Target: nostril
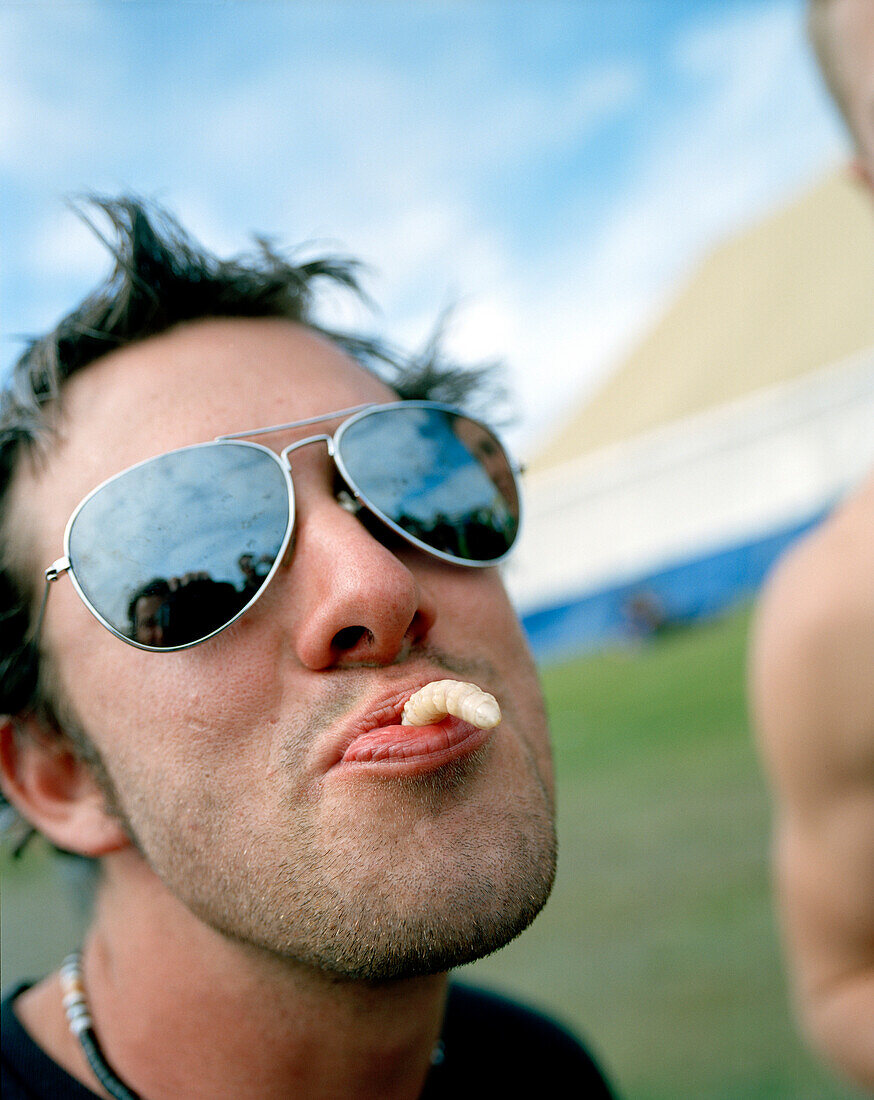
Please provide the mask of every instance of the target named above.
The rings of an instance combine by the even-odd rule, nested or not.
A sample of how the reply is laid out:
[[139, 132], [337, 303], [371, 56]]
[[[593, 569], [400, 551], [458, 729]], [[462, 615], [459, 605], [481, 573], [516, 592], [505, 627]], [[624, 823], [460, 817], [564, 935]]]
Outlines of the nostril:
[[363, 640], [372, 644], [374, 637], [371, 631], [361, 626], [354, 626], [341, 629], [335, 634], [332, 640], [332, 647], [336, 650], [347, 651], [352, 649]]

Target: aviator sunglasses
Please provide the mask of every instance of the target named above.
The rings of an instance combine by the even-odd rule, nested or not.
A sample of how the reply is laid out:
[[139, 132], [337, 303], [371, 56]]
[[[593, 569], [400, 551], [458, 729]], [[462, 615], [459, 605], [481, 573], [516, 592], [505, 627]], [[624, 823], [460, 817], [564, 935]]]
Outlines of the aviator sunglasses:
[[[337, 501], [364, 522], [387, 530], [439, 560], [476, 568], [496, 565], [506, 557], [516, 538], [521, 517], [517, 473], [500, 442], [487, 426], [450, 406], [429, 401], [403, 401], [380, 405], [364, 405], [289, 423], [221, 436], [212, 441], [183, 447], [139, 463], [104, 481], [79, 503], [66, 525], [63, 556], [46, 571], [46, 588], [36, 627], [38, 636], [51, 583], [66, 573], [91, 613], [116, 636], [138, 648], [159, 652], [189, 648], [223, 631], [253, 605], [279, 568], [294, 530], [295, 506], [290, 453], [308, 444], [325, 443], [338, 475]], [[345, 416], [335, 433], [312, 435], [275, 452], [246, 438], [310, 425]]]

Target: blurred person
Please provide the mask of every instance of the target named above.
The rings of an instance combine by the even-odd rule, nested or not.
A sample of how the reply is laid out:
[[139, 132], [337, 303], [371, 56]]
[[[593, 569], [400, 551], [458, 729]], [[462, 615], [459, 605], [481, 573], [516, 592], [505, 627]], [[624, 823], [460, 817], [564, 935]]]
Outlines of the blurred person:
[[851, 161], [852, 171], [870, 190], [874, 190], [874, 9], [871, 0], [810, 0], [808, 11], [809, 36], [825, 82], [850, 132], [855, 148]]
[[[752, 713], [776, 799], [775, 869], [778, 900], [799, 1016], [813, 1044], [844, 1074], [874, 1091], [874, 475], [870, 476], [827, 521], [788, 553], [769, 581], [758, 609], [751, 656]], [[813, 0], [808, 10], [811, 37], [826, 80], [854, 138], [854, 175], [874, 191], [874, 0]]]
[[[497, 568], [513, 544], [519, 502], [511, 464], [492, 433], [459, 409], [479, 380], [433, 359], [405, 361], [374, 341], [328, 332], [311, 319], [313, 287], [324, 280], [356, 288], [352, 267], [332, 259], [295, 266], [264, 245], [257, 256], [222, 263], [204, 252], [167, 216], [127, 199], [101, 202], [117, 234], [113, 276], [52, 332], [26, 349], [0, 409], [0, 601], [0, 770], [7, 799], [55, 848], [99, 861], [100, 875], [85, 947], [44, 980], [8, 991], [2, 1005], [4, 1097], [282, 1098], [531, 1095], [609, 1096], [608, 1087], [584, 1046], [551, 1019], [498, 996], [448, 982], [449, 970], [502, 947], [527, 927], [548, 899], [555, 869], [554, 789], [545, 713], [534, 666]], [[492, 730], [470, 709], [401, 721], [410, 696], [442, 680], [472, 683], [497, 697], [504, 719]], [[505, 537], [478, 551], [437, 545], [438, 501], [459, 528], [489, 523]], [[490, 439], [488, 463], [460, 441], [467, 434]]]

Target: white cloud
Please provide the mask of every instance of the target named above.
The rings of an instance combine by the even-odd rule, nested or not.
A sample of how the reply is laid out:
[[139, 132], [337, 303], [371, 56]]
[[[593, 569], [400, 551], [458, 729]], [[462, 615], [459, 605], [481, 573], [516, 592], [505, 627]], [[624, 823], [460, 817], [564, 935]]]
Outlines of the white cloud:
[[425, 74], [402, 60], [294, 58], [228, 81], [190, 136], [189, 154], [210, 171], [251, 179], [253, 184], [278, 193], [284, 185], [290, 193], [287, 203], [316, 226], [330, 225], [330, 233], [337, 234], [337, 221], [361, 220], [362, 209], [381, 222], [393, 210], [417, 201], [454, 201], [476, 194], [483, 181], [502, 171], [516, 174], [551, 151], [578, 148], [600, 124], [628, 107], [641, 87], [640, 67], [627, 62], [577, 72], [548, 86], [504, 72], [490, 78], [453, 53], [451, 70], [436, 57]]
[[[518, 246], [463, 196], [437, 210], [422, 201], [411, 215], [392, 214], [355, 240], [367, 256], [391, 257], [383, 267], [390, 287], [400, 287], [432, 263], [440, 273], [451, 270], [460, 285], [462, 304], [450, 335], [450, 349], [469, 360], [501, 355], [511, 364], [511, 378], [527, 423], [511, 434], [523, 450], [628, 352], [703, 253], [826, 169], [830, 150], [837, 148], [814, 80], [810, 81], [795, 8], [784, 4], [737, 13], [680, 41], [672, 63], [696, 77], [700, 91], [651, 134], [623, 193], [618, 193], [599, 231], [587, 239], [572, 233], [549, 254], [520, 261]], [[565, 193], [555, 198], [566, 204], [568, 226], [592, 226], [583, 202]], [[537, 110], [530, 104], [513, 115], [527, 131]], [[422, 331], [422, 311], [407, 316], [404, 332]], [[509, 151], [513, 127], [506, 128], [497, 144]], [[556, 130], [574, 136], [563, 121]]]
[[[515, 65], [480, 34], [443, 36], [423, 63], [387, 49], [359, 49], [348, 55], [295, 38], [293, 18], [281, 27], [289, 45], [222, 71], [220, 82], [184, 85], [186, 45], [170, 70], [179, 83], [142, 96], [120, 72], [134, 23], [107, 17], [123, 8], [95, 4], [48, 6], [69, 21], [40, 38], [33, 20], [0, 19], [0, 101], [14, 107], [0, 123], [0, 164], [34, 186], [35, 195], [115, 179], [163, 197], [198, 237], [222, 255], [245, 248], [250, 228], [275, 232], [282, 242], [329, 235], [325, 248], [356, 253], [378, 270], [365, 284], [383, 305], [390, 334], [413, 345], [423, 340], [442, 306], [461, 301], [449, 339], [455, 352], [471, 360], [504, 356], [530, 426], [517, 438], [529, 438], [608, 370], [703, 249], [794, 187], [840, 147], [806, 63], [795, 2], [732, 8], [682, 36], [671, 56], [625, 56], [550, 74]], [[75, 277], [90, 285], [100, 249], [58, 212], [20, 236], [33, 284], [65, 289]], [[634, 114], [658, 88], [644, 86], [645, 62], [663, 78], [695, 85], [694, 94], [655, 119], [626, 176], [602, 177], [594, 142], [601, 129]], [[612, 188], [595, 219], [589, 207], [591, 188]], [[495, 199], [506, 186], [520, 196], [518, 210]], [[329, 302], [326, 316], [347, 319], [350, 307]], [[572, 163], [589, 178], [552, 170]], [[578, 166], [591, 149], [590, 168]]]
[[18, 181], [56, 179], [61, 172], [68, 181], [70, 165], [86, 162], [93, 154], [96, 142], [106, 141], [108, 128], [117, 107], [117, 90], [125, 77], [114, 47], [112, 9], [93, 0], [83, 0], [74, 4], [34, 4], [0, 10], [0, 167], [14, 174]]
[[[221, 204], [214, 193], [188, 184], [174, 189], [169, 205], [171, 211], [190, 234], [208, 250], [223, 258], [228, 258], [252, 248], [251, 231], [258, 228], [241, 225], [232, 225], [223, 214]], [[163, 197], [157, 196], [159, 202]]]
[[447, 114], [443, 103], [434, 104], [443, 111], [432, 120], [429, 144], [439, 165], [444, 168], [457, 162], [476, 172], [503, 168], [521, 169], [531, 160], [557, 150], [579, 149], [594, 130], [629, 107], [640, 93], [643, 77], [641, 66], [628, 61], [570, 73], [565, 79], [544, 84], [506, 77], [486, 87], [471, 87], [451, 105], [455, 110]]
[[[651, 135], [649, 150], [641, 148], [639, 162], [625, 190], [618, 195], [599, 235], [584, 244], [574, 236], [528, 273], [527, 297], [516, 292], [532, 325], [518, 338], [512, 355], [518, 364], [514, 375], [524, 402], [535, 413], [531, 436], [589, 390], [631, 348], [702, 254], [828, 169], [841, 144], [822, 105], [817, 84], [810, 77], [794, 5], [744, 11], [679, 42], [676, 61], [700, 77], [700, 92]], [[586, 224], [586, 210], [581, 205], [567, 216], [568, 225]]]
[[97, 280], [106, 272], [109, 263], [105, 249], [96, 238], [94, 234], [72, 210], [62, 207], [50, 210], [36, 226], [26, 253], [29, 261], [29, 276], [66, 282], [77, 281], [86, 285]]

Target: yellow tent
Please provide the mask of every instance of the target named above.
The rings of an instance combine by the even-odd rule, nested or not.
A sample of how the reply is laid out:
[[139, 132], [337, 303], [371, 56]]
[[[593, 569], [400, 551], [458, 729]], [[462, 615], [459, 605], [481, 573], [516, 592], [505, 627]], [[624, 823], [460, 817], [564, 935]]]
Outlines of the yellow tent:
[[874, 345], [874, 203], [860, 187], [844, 172], [833, 175], [769, 217], [716, 248], [699, 266], [668, 310], [630, 356], [527, 463], [531, 472], [540, 472], [581, 455], [741, 397], [757, 389], [797, 378]]

